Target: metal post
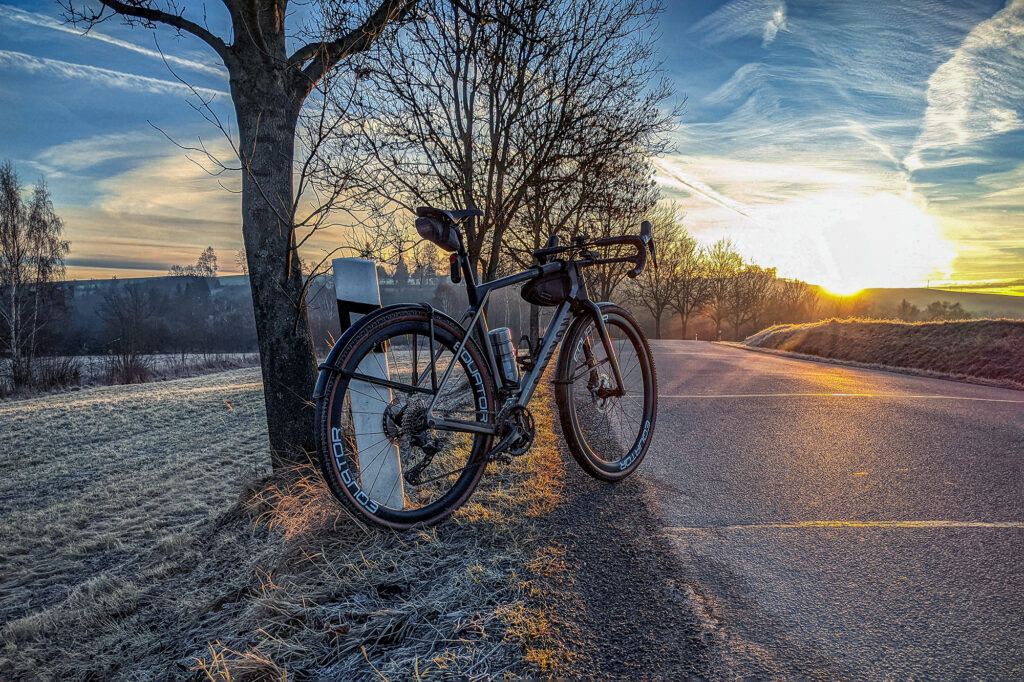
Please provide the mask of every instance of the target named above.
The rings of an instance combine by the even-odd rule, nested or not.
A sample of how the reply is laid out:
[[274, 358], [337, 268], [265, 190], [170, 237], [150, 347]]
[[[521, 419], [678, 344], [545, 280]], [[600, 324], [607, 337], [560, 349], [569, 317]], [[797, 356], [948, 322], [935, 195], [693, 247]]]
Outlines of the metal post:
[[[360, 484], [370, 497], [388, 507], [403, 509], [404, 491], [399, 453], [397, 444], [381, 438], [384, 410], [392, 399], [390, 388], [354, 380], [350, 384], [351, 412], [359, 458]], [[332, 261], [341, 328], [343, 332], [359, 317], [381, 307], [376, 265], [373, 261], [351, 258], [340, 258]], [[388, 362], [386, 348], [381, 346], [365, 357], [356, 370], [368, 376], [389, 379]]]

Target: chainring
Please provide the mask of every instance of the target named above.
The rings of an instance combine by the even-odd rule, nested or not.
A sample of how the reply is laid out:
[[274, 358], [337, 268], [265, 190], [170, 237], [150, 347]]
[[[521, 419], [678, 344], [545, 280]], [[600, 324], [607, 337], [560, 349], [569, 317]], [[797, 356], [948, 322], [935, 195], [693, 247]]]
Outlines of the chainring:
[[510, 432], [515, 431], [519, 433], [509, 445], [504, 452], [511, 456], [522, 456], [528, 452], [535, 438], [535, 428], [534, 421], [530, 412], [526, 407], [514, 404], [502, 409], [499, 413], [497, 419], [499, 426], [497, 436], [499, 441], [508, 436]]

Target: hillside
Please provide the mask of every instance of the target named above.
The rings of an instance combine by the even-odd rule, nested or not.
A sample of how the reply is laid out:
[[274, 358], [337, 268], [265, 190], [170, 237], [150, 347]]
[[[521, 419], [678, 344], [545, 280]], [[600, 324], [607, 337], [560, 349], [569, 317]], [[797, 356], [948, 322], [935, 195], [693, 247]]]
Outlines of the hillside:
[[904, 298], [911, 304], [923, 309], [935, 301], [947, 301], [951, 303], [959, 303], [973, 318], [1002, 318], [1024, 319], [1024, 296], [1001, 295], [922, 288], [873, 288], [864, 290], [850, 297], [856, 301], [877, 309], [897, 307]]
[[924, 323], [857, 320], [830, 320], [822, 322], [796, 325], [776, 325], [744, 340], [747, 346], [771, 349], [883, 367], [903, 368], [955, 378], [963, 378], [1024, 389], [1024, 321], [1008, 320], [976, 320]]

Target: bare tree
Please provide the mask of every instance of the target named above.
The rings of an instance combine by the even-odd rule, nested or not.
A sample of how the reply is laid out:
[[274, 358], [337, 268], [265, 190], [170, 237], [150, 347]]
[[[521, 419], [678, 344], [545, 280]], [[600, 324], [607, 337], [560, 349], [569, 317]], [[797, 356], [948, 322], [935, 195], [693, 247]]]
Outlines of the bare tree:
[[816, 318], [819, 301], [819, 297], [816, 289], [805, 282], [799, 280], [781, 279], [776, 281], [773, 298], [769, 306], [770, 323], [774, 324], [787, 323], [798, 323], [810, 321]]
[[70, 243], [62, 238], [63, 220], [55, 213], [45, 181], [41, 180], [33, 187], [30, 202], [26, 205], [20, 179], [8, 160], [0, 168], [0, 292], [4, 301], [0, 308], [4, 346], [10, 357], [10, 376], [14, 389], [33, 382], [33, 364], [43, 329], [49, 324], [55, 298], [61, 295], [54, 283], [62, 279], [64, 274], [64, 257], [69, 253]]
[[920, 310], [917, 306], [910, 303], [905, 299], [902, 299], [896, 310], [895, 315], [897, 319], [907, 322], [912, 322], [918, 320], [920, 316]]
[[923, 314], [926, 319], [930, 321], [955, 320], [962, 320], [971, 319], [971, 314], [964, 310], [960, 302], [952, 303], [948, 301], [935, 301], [928, 305]]
[[238, 249], [235, 253], [234, 259], [236, 265], [242, 273], [244, 275], [248, 275], [248, 265], [244, 249]]
[[743, 265], [743, 261], [730, 239], [721, 239], [713, 244], [707, 253], [708, 291], [708, 304], [704, 309], [704, 313], [715, 323], [716, 331], [716, 341], [721, 339], [722, 323], [726, 318], [728, 312], [729, 298], [733, 280]]
[[196, 264], [196, 271], [198, 276], [203, 277], [211, 278], [216, 276], [218, 270], [217, 257], [212, 246], [208, 246], [200, 255]]
[[759, 331], [776, 283], [776, 272], [774, 268], [764, 268], [749, 263], [740, 269], [729, 281], [726, 298], [726, 316], [733, 328], [734, 340], [740, 340], [742, 326], [751, 324], [755, 331]]
[[711, 280], [708, 273], [708, 264], [706, 254], [694, 237], [682, 230], [678, 236], [671, 256], [674, 260], [673, 270], [674, 286], [674, 296], [670, 304], [681, 319], [681, 338], [686, 340], [689, 321], [702, 311], [709, 300], [711, 292]]
[[139, 383], [148, 380], [150, 368], [145, 358], [145, 353], [152, 350], [153, 341], [150, 326], [155, 314], [155, 308], [151, 294], [137, 284], [121, 283], [106, 296], [98, 311], [98, 315], [105, 325], [108, 347], [108, 378], [113, 383]]
[[[297, 195], [294, 183], [296, 131], [304, 101], [320, 82], [354, 55], [369, 49], [388, 27], [409, 15], [417, 0], [326, 1], [313, 4], [305, 13], [316, 17], [315, 25], [294, 30], [285, 25], [297, 20], [295, 11], [289, 9], [287, 0], [223, 0], [232, 26], [228, 39], [214, 34], [207, 26], [205, 6], [197, 4], [189, 18], [185, 6], [174, 0], [99, 0], [95, 3], [60, 0], [68, 20], [87, 29], [115, 16], [132, 26], [152, 27], [159, 24], [196, 36], [214, 50], [227, 68], [238, 129], [238, 141], [232, 139], [242, 172], [242, 225], [260, 349], [269, 436], [275, 466], [289, 453], [313, 449], [313, 412], [307, 403], [317, 374], [305, 300], [306, 284], [298, 264], [296, 225]], [[210, 108], [204, 112], [219, 124]]]
[[428, 241], [420, 240], [412, 247], [412, 260], [414, 268], [414, 276], [420, 285], [425, 284], [427, 278], [433, 278], [448, 270], [449, 261], [434, 244]]
[[174, 277], [199, 277], [210, 278], [215, 277], [218, 270], [217, 257], [212, 246], [208, 246], [200, 255], [194, 265], [181, 266], [176, 264], [171, 266], [168, 270], [168, 275]]
[[[417, 9], [423, 19], [398, 32], [368, 61], [364, 87], [374, 94], [372, 113], [363, 124], [363, 149], [374, 163], [364, 165], [369, 182], [398, 205], [409, 210], [420, 204], [482, 208], [485, 216], [466, 226], [467, 247], [472, 264], [489, 280], [504, 266], [509, 233], [522, 218], [525, 205], [539, 196], [559, 192], [574, 195], [567, 186], [586, 174], [593, 163], [639, 149], [653, 150], [672, 120], [660, 105], [669, 93], [651, 57], [651, 43], [640, 38], [653, 22], [659, 7], [650, 0], [573, 0], [555, 5], [527, 0], [452, 2], [424, 0]], [[481, 23], [478, 17], [492, 12], [505, 19]]]
[[[545, 245], [551, 235], [560, 234], [563, 245], [576, 236], [605, 237], [637, 232], [640, 216], [653, 209], [660, 195], [652, 180], [653, 169], [646, 149], [624, 150], [614, 157], [595, 159], [568, 180], [548, 182], [543, 179], [532, 189], [520, 215], [506, 235], [506, 249], [511, 257], [510, 262], [521, 268], [533, 265], [531, 252]], [[620, 264], [589, 267], [585, 272], [591, 295], [598, 301], [610, 301], [614, 290], [625, 278], [628, 268]], [[535, 340], [539, 335], [540, 307], [531, 304], [528, 335]]]

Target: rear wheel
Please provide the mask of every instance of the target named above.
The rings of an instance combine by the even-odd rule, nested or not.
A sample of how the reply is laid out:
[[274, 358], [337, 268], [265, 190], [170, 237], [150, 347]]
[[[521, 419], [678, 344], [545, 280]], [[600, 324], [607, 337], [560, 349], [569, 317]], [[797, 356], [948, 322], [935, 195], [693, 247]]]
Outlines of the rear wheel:
[[563, 432], [573, 456], [585, 471], [596, 478], [607, 481], [619, 481], [635, 471], [648, 449], [656, 420], [657, 404], [656, 372], [647, 340], [631, 314], [618, 306], [603, 304], [601, 310], [619, 364], [624, 386], [621, 395], [616, 395], [614, 372], [594, 319], [582, 316], [577, 318], [565, 339], [558, 366], [556, 394]]
[[[323, 397], [317, 403], [318, 446], [321, 470], [333, 494], [351, 511], [375, 524], [398, 529], [432, 525], [446, 518], [468, 498], [484, 472], [491, 435], [438, 430], [427, 427], [427, 406], [437, 397], [433, 411], [434, 418], [491, 424], [496, 394], [482, 354], [471, 340], [455, 359], [455, 350], [465, 331], [451, 319], [435, 314], [433, 321], [433, 362], [431, 358], [431, 322], [426, 309], [405, 306], [396, 310], [383, 310], [338, 342], [344, 346], [332, 351], [333, 364]], [[455, 364], [447, 381], [440, 387], [446, 369]]]

